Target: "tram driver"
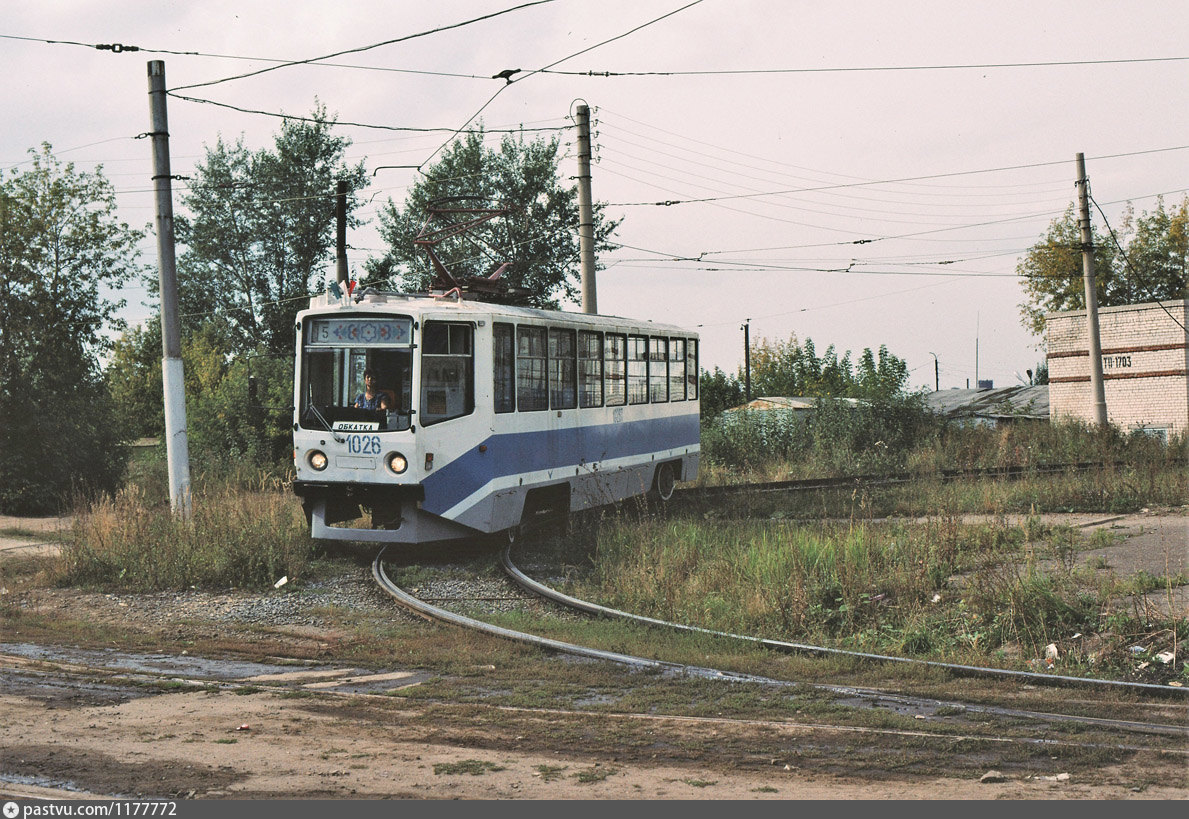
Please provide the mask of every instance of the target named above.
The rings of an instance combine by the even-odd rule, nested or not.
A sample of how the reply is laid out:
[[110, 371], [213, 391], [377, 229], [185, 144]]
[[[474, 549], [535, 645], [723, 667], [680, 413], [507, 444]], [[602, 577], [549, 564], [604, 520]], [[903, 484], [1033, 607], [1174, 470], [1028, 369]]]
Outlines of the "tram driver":
[[364, 374], [365, 391], [358, 394], [354, 402], [354, 407], [372, 410], [392, 410], [392, 404], [389, 392], [379, 388], [376, 384], [375, 372], [370, 368], [366, 368]]

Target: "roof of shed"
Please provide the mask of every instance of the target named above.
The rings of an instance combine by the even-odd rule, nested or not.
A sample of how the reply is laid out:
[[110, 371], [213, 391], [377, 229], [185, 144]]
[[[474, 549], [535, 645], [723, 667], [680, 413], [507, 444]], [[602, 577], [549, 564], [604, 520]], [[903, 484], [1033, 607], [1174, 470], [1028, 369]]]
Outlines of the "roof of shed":
[[926, 405], [935, 412], [954, 418], [969, 417], [998, 418], [1024, 418], [1049, 419], [1049, 390], [1048, 385], [1024, 385], [998, 389], [952, 389], [925, 394]]

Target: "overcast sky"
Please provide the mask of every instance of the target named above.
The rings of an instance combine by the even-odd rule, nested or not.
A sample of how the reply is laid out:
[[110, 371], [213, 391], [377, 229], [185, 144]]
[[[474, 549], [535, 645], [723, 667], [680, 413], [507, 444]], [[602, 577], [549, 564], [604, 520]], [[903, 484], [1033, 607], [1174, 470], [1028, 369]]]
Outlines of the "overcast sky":
[[[1117, 228], [1127, 200], [1140, 212], [1154, 208], [1157, 194], [1178, 203], [1189, 187], [1189, 2], [800, 2], [771, 0], [553, 0], [457, 28], [331, 59], [177, 93], [247, 109], [304, 116], [320, 101], [342, 121], [383, 127], [341, 127], [353, 141], [348, 157], [368, 165], [420, 165], [477, 113], [489, 128], [556, 128], [567, 148], [562, 173], [577, 173], [571, 112], [580, 99], [594, 109], [597, 163], [593, 170], [593, 196], [624, 221], [598, 280], [599, 312], [672, 322], [700, 330], [703, 365], [733, 371], [742, 363], [742, 323], [750, 318], [752, 340], [797, 338], [855, 353], [882, 345], [909, 362], [912, 386], [932, 386], [936, 353], [942, 389], [985, 378], [1007, 387], [1045, 355], [1019, 320], [1018, 259], [1074, 199], [1075, 154], [1085, 153], [1092, 194]], [[7, 3], [1, 24], [0, 168], [20, 169], [29, 149], [47, 140], [60, 158], [88, 170], [100, 163], [119, 191], [120, 216], [137, 227], [153, 221], [150, 142], [136, 137], [149, 129], [146, 61], [163, 58], [170, 89], [392, 40], [516, 7], [516, 1], [347, 2], [163, 2], [46, 0], [39, 4]], [[255, 149], [271, 146], [279, 119], [170, 97], [172, 172], [185, 176], [220, 136]], [[389, 197], [401, 204], [416, 170], [383, 169], [364, 193], [371, 225], [349, 235], [352, 268], [383, 252], [374, 214]], [[143, 318], [144, 290], [129, 288], [130, 318]], [[114, 42], [145, 50], [119, 53], [87, 47]], [[505, 69], [522, 69], [512, 84], [490, 78]], [[588, 76], [585, 72], [642, 73], [647, 76]], [[143, 261], [156, 263], [151, 241]]]

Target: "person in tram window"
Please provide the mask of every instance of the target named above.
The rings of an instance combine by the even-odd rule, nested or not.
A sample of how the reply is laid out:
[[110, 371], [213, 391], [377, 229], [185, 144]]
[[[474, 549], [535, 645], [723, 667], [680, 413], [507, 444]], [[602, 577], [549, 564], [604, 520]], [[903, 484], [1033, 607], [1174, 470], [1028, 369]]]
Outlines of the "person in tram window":
[[377, 386], [374, 371], [370, 368], [366, 368], [364, 374], [365, 390], [356, 396], [354, 407], [373, 410], [390, 410], [391, 404], [388, 393]]

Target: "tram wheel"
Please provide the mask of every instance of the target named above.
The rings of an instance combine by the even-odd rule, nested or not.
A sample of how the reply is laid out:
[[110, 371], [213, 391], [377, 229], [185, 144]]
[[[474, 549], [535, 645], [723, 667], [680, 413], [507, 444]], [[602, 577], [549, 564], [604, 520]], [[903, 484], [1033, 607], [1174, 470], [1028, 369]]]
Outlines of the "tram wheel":
[[654, 478], [653, 495], [662, 502], [666, 502], [671, 499], [675, 491], [676, 477], [674, 468], [671, 463], [666, 462], [658, 466]]

